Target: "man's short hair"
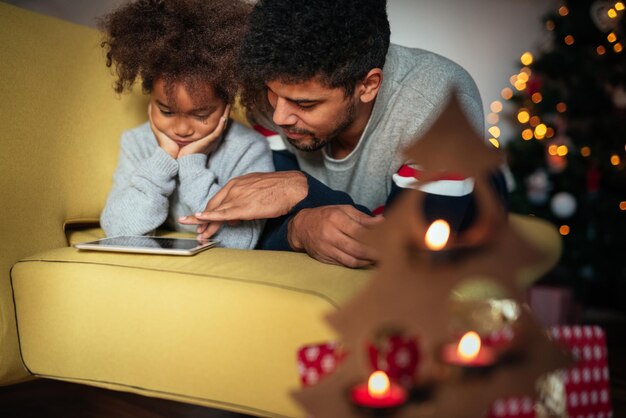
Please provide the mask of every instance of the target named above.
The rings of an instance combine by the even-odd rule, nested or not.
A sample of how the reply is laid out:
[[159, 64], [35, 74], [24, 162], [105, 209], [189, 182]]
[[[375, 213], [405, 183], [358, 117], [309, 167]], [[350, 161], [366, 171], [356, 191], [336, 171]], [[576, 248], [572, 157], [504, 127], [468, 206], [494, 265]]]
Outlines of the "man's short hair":
[[343, 87], [347, 96], [353, 92], [357, 81], [362, 80], [371, 69], [383, 67], [389, 45], [390, 29], [386, 9], [386, 0], [258, 0], [250, 16], [249, 29], [243, 40], [239, 58], [244, 102], [248, 105], [253, 105], [267, 82], [276, 80], [288, 83], [302, 82], [313, 78], [331, 88]]

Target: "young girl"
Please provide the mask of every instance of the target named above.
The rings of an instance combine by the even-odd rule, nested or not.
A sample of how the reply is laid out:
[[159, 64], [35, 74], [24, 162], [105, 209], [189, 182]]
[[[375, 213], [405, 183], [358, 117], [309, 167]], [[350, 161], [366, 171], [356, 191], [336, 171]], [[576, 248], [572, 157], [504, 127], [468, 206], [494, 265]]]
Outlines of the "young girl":
[[[229, 108], [236, 92], [234, 64], [250, 6], [238, 0], [138, 0], [121, 7], [103, 18], [101, 24], [106, 36], [101, 46], [106, 49], [107, 66], [115, 68], [117, 77], [115, 89], [118, 93], [131, 89], [136, 79], [141, 79], [144, 92], [149, 93], [148, 122], [122, 134], [120, 157], [106, 205], [101, 215], [101, 224], [107, 236], [149, 234], [160, 227], [181, 231], [203, 232], [206, 227], [184, 226], [177, 221], [180, 217], [202, 211], [211, 197], [230, 179], [251, 172], [273, 171], [271, 154], [264, 137], [237, 123], [228, 123]], [[254, 248], [263, 226], [261, 220], [221, 226], [214, 237], [223, 247]]]

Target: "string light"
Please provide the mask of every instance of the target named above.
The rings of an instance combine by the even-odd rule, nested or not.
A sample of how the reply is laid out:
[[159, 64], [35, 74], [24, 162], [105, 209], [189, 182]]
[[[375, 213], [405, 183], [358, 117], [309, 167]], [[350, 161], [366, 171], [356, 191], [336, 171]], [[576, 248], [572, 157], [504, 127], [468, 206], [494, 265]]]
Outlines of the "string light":
[[613, 19], [617, 17], [617, 13], [615, 9], [612, 8], [608, 10], [607, 14], [609, 18]]
[[618, 42], [619, 43], [614, 44], [613, 48], [616, 53], [618, 53], [622, 52], [623, 48], [622, 44]]
[[607, 39], [610, 43], [614, 43], [617, 39], [616, 33], [612, 32], [607, 35]]
[[571, 35], [567, 35], [564, 39], [565, 44], [569, 46], [573, 45], [575, 41], [574, 37]]
[[536, 92], [531, 96], [531, 100], [536, 104], [540, 103], [543, 99], [543, 97], [541, 93], [540, 92]]
[[490, 125], [494, 125], [498, 123], [499, 122], [499, 118], [498, 114], [494, 113], [489, 113], [486, 119], [487, 121]]
[[614, 6], [617, 11], [623, 11], [625, 7], [623, 2], [619, 1], [617, 2], [616, 2]]
[[501, 134], [501, 132], [500, 128], [496, 126], [493, 126], [489, 128], [488, 131], [494, 138], [499, 138]]
[[596, 51], [598, 55], [604, 55], [606, 52], [606, 48], [603, 46], [601, 45], [597, 47]]
[[584, 157], [589, 157], [591, 155], [591, 151], [590, 147], [586, 146], [581, 148], [581, 155]]
[[501, 112], [503, 110], [503, 106], [501, 102], [496, 100], [491, 103], [490, 108], [492, 112], [497, 113]]
[[555, 25], [554, 21], [550, 20], [548, 20], [545, 22], [545, 26], [546, 30], [551, 31], [553, 31], [555, 29]]
[[534, 137], [532, 129], [528, 128], [522, 131], [522, 138], [526, 141], [530, 140]]
[[547, 139], [548, 138], [552, 138], [554, 136], [555, 132], [555, 131], [552, 127], [548, 127], [546, 134]]
[[567, 109], [567, 105], [563, 102], [561, 102], [556, 105], [556, 109], [559, 113], [563, 113], [566, 112]]
[[557, 147], [557, 155], [561, 157], [563, 157], [567, 155], [569, 151], [567, 146], [565, 145], [561, 145]]
[[528, 66], [532, 64], [533, 60], [533, 55], [529, 52], [527, 51], [523, 53], [520, 58], [521, 63], [525, 66]]
[[520, 81], [524, 83], [527, 83], [529, 79], [529, 74], [528, 74], [525, 72], [520, 72], [517, 76], [517, 81]]
[[495, 138], [490, 138], [489, 140], [492, 145], [496, 148], [500, 148], [500, 144], [498, 140]]
[[548, 153], [553, 156], [556, 156], [557, 154], [557, 152], [558, 146], [553, 144], [548, 147]]
[[535, 138], [539, 140], [544, 139], [547, 131], [547, 126], [544, 124], [540, 124], [536, 126], [534, 133]]
[[561, 235], [566, 236], [570, 234], [570, 227], [567, 225], [562, 225], [561, 227], [560, 225], [559, 231]]
[[528, 111], [524, 109], [521, 109], [518, 113], [517, 117], [519, 122], [523, 124], [527, 123], [529, 121], [530, 117], [530, 115]]
[[538, 126], [541, 122], [541, 120], [539, 116], [532, 116], [529, 121], [530, 126], [533, 127], [533, 128]]
[[502, 89], [501, 94], [502, 98], [506, 100], [510, 100], [513, 96], [513, 92], [512, 89], [511, 89], [507, 87], [507, 88]]
[[623, 202], [620, 202], [619, 206], [620, 210], [625, 211], [626, 211], [626, 201], [621, 201]]
[[565, 17], [563, 16], [567, 16], [569, 13], [569, 9], [565, 6], [561, 6], [558, 11], [559, 15]]
[[617, 154], [613, 154], [610, 159], [611, 163], [613, 166], [617, 166], [621, 163], [621, 159], [620, 158]]
[[514, 84], [514, 86], [518, 91], [522, 91], [525, 90], [527, 85], [526, 82], [523, 82], [519, 80]]

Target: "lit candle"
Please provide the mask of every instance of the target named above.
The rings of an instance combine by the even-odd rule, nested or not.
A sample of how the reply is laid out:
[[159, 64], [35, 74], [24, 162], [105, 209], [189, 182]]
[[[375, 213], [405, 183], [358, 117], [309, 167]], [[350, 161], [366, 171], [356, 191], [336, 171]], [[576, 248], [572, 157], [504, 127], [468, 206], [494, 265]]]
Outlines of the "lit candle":
[[398, 385], [390, 381], [387, 375], [384, 371], [375, 371], [370, 376], [367, 383], [363, 383], [356, 386], [352, 389], [350, 394], [352, 402], [356, 405], [362, 407], [370, 408], [378, 410], [398, 407], [405, 403], [407, 399], [407, 395], [405, 389]]
[[496, 352], [490, 347], [483, 346], [479, 335], [473, 331], [469, 331], [461, 339], [458, 344], [448, 344], [444, 346], [442, 354], [442, 359], [445, 363], [458, 366], [470, 368], [480, 368], [492, 366], [496, 360]]
[[450, 225], [444, 220], [440, 219], [433, 222], [427, 230], [425, 237], [425, 241], [427, 248], [433, 251], [439, 251], [446, 247], [450, 234]]

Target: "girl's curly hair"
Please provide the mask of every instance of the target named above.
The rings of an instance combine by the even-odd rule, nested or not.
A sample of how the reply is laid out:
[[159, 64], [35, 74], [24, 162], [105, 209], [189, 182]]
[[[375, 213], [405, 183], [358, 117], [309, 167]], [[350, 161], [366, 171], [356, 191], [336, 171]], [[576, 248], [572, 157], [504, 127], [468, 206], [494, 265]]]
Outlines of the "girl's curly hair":
[[105, 37], [101, 45], [106, 51], [106, 65], [114, 68], [117, 78], [114, 89], [118, 93], [131, 89], [137, 78], [141, 79], [143, 91], [150, 94], [155, 78], [162, 77], [170, 88], [174, 82], [183, 83], [191, 93], [197, 95], [204, 85], [210, 85], [221, 98], [228, 102], [232, 101], [237, 91], [235, 76], [235, 63], [241, 40], [246, 30], [246, 23], [252, 6], [240, 0], [135, 0], [117, 9], [99, 20], [99, 27], [104, 31]]

